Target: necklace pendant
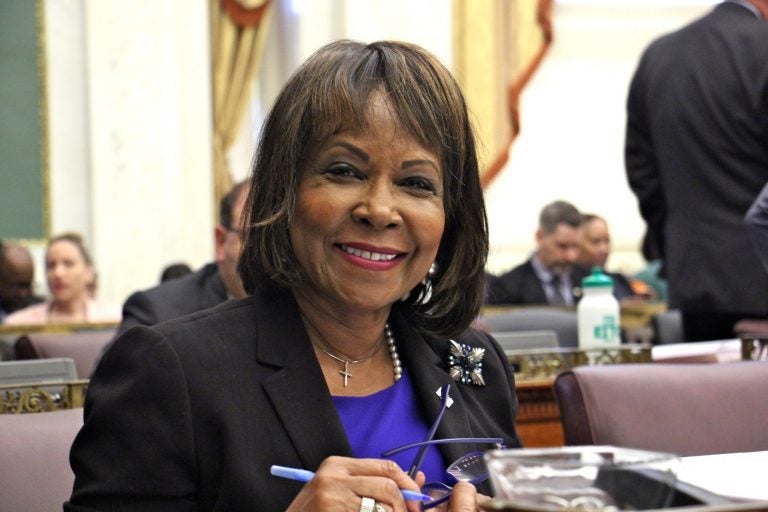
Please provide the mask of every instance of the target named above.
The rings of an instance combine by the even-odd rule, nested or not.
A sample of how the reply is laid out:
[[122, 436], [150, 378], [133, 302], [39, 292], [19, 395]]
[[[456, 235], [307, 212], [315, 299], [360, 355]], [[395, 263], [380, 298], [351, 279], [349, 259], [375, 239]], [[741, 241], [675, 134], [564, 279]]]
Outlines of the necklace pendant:
[[352, 375], [349, 371], [349, 361], [345, 361], [344, 364], [344, 368], [343, 370], [339, 370], [338, 373], [342, 375], [344, 380], [343, 384], [345, 388], [346, 387], [348, 386], [348, 379], [352, 377]]

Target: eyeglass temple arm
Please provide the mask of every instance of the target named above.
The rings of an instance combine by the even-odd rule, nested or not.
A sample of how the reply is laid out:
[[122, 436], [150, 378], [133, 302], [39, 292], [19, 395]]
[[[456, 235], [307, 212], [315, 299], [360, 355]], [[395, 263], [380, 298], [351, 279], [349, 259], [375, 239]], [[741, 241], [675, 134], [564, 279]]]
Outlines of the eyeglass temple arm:
[[414, 448], [440, 444], [466, 443], [479, 444], [494, 444], [498, 445], [498, 448], [503, 448], [504, 439], [500, 438], [449, 438], [445, 439], [441, 439], [425, 441], [413, 443], [392, 449], [382, 453], [382, 457], [387, 457]]
[[[426, 441], [432, 441], [436, 433], [438, 427], [446, 410], [450, 387], [450, 383], [441, 387], [441, 406], [438, 414], [429, 430]], [[411, 478], [415, 478], [416, 474], [420, 468], [426, 455], [427, 449], [429, 445], [425, 444], [420, 448], [408, 473]]]

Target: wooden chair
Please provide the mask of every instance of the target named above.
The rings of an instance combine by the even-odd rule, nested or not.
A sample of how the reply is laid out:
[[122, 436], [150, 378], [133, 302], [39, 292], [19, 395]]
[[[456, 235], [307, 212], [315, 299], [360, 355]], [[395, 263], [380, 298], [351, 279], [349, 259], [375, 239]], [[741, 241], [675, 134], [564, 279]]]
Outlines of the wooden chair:
[[83, 409], [69, 409], [53, 412], [0, 415], [0, 484], [2, 488], [0, 495], [0, 511], [48, 512], [62, 509], [62, 503], [69, 498], [74, 481], [74, 475], [69, 465], [69, 451], [74, 438], [83, 422]]
[[731, 363], [709, 364], [626, 364], [599, 366], [583, 366], [562, 373], [556, 378], [554, 389], [560, 412], [566, 445], [610, 445], [669, 452], [687, 456], [735, 452], [768, 450], [768, 433], [765, 420], [768, 412], [768, 362], [742, 361]]
[[114, 336], [116, 330], [110, 329], [96, 330], [48, 333], [43, 332], [24, 334], [17, 339], [14, 349], [16, 359], [22, 360], [29, 359], [39, 359], [63, 357], [70, 357], [74, 359], [77, 370], [77, 376], [82, 379], [89, 378], [104, 348]]

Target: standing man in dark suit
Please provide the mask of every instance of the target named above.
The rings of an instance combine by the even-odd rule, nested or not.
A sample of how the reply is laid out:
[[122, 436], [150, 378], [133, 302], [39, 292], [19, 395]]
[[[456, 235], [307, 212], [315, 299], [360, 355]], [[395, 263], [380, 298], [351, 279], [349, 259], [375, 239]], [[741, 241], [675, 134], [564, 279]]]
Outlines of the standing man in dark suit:
[[488, 289], [487, 304], [548, 304], [562, 306], [573, 306], [580, 297], [580, 280], [589, 273], [587, 269], [574, 265], [579, 253], [581, 214], [572, 204], [564, 201], [555, 201], [541, 209], [536, 236], [537, 250], [527, 261], [501, 276], [487, 276]]
[[639, 201], [640, 212], [659, 242], [669, 288], [669, 307], [682, 310], [685, 337], [687, 341], [733, 338], [733, 324], [741, 318], [768, 315], [768, 276], [752, 246], [743, 223], [744, 214], [768, 178], [768, 0], [732, 0], [717, 5], [708, 15], [652, 43], [642, 56], [629, 90], [625, 156], [628, 181]]
[[248, 191], [247, 182], [243, 181], [234, 186], [220, 201], [220, 221], [214, 231], [215, 243], [216, 261], [208, 264], [192, 274], [164, 283], [151, 289], [134, 293], [127, 300], [123, 306], [122, 321], [117, 334], [121, 334], [135, 325], [152, 325], [214, 306], [230, 298], [242, 298], [246, 295], [237, 271], [237, 265], [241, 249], [242, 212]]

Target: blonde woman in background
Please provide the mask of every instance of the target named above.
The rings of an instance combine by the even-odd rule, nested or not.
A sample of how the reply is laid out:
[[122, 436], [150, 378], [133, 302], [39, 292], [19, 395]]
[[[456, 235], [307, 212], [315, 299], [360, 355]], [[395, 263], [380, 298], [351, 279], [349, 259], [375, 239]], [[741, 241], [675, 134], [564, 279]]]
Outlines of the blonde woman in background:
[[100, 302], [93, 298], [90, 289], [95, 282], [95, 274], [91, 257], [84, 245], [81, 237], [74, 233], [67, 233], [51, 238], [46, 249], [45, 264], [47, 282], [51, 297], [42, 303], [27, 307], [8, 316], [5, 323], [18, 325], [108, 322], [119, 322], [121, 315], [119, 306]]

